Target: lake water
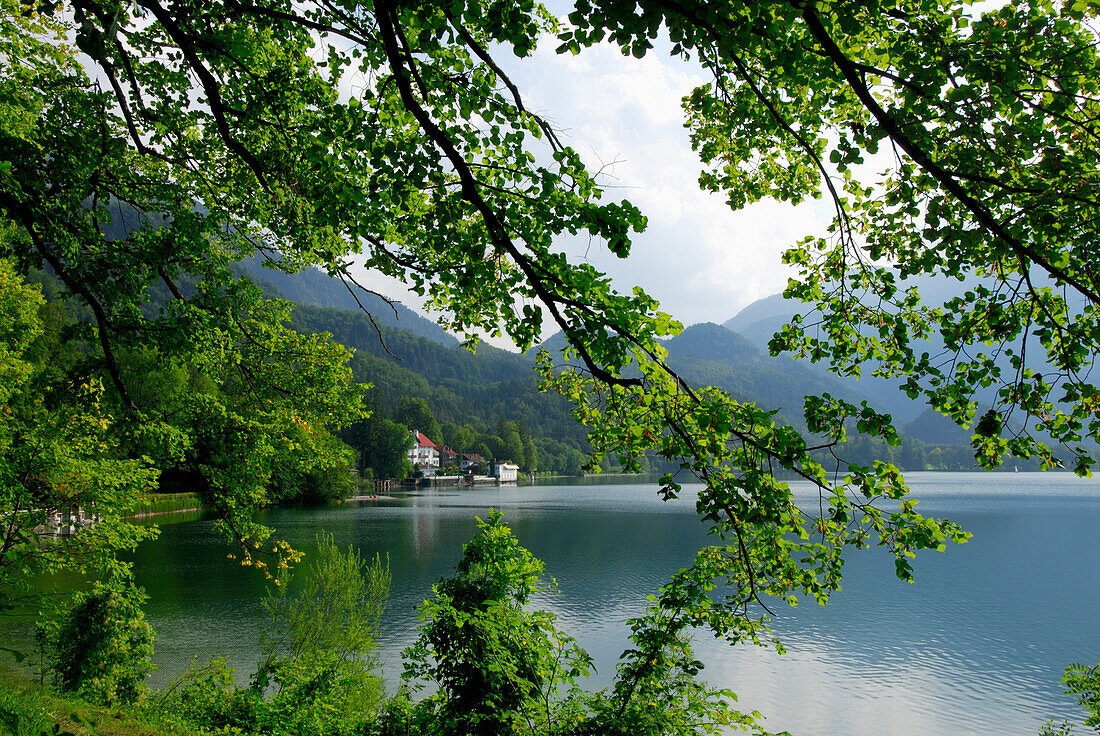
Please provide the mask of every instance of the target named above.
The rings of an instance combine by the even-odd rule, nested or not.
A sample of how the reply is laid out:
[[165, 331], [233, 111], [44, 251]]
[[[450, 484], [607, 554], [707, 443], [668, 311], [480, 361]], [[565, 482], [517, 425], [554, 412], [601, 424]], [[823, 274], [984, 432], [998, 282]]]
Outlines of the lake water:
[[[785, 656], [760, 648], [731, 648], [702, 634], [694, 642], [709, 681], [739, 693], [741, 708], [761, 711], [767, 728], [803, 736], [895, 736], [1035, 734], [1047, 718], [1081, 720], [1082, 712], [1061, 691], [1060, 676], [1069, 661], [1100, 661], [1100, 482], [1079, 480], [1066, 474], [911, 474], [908, 478], [924, 514], [950, 517], [974, 533], [974, 540], [943, 553], [925, 553], [916, 559], [916, 584], [897, 581], [890, 556], [877, 549], [850, 555], [843, 589], [828, 606], [776, 607], [775, 629], [789, 650]], [[626, 640], [624, 621], [644, 609], [645, 600], [706, 541], [687, 486], [681, 501], [661, 503], [652, 483], [613, 483], [435, 490], [337, 508], [269, 511], [262, 520], [308, 554], [317, 530], [331, 531], [339, 545], [354, 544], [366, 555], [389, 554], [393, 583], [382, 642], [385, 677], [394, 683], [400, 675], [400, 650], [415, 638], [416, 606], [429, 595], [432, 582], [448, 574], [475, 530], [474, 517], [500, 508], [522, 544], [545, 562], [560, 591], [536, 602], [559, 615], [559, 626], [577, 638], [596, 660], [595, 684], [608, 684]], [[195, 656], [226, 655], [245, 677], [256, 661], [262, 580], [225, 557], [228, 550], [206, 520], [163, 526], [160, 539], [138, 549], [134, 570], [151, 597], [146, 612], [158, 635], [154, 684], [164, 684]]]

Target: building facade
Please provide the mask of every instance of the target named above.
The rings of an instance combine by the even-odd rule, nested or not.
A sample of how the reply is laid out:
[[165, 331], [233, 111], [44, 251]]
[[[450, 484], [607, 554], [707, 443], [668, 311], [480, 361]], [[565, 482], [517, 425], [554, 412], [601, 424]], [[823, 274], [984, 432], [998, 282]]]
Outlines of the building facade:
[[513, 482], [518, 480], [518, 476], [519, 466], [512, 463], [494, 463], [492, 473], [501, 482]]
[[440, 447], [433, 442], [421, 432], [414, 430], [412, 433], [414, 437], [414, 442], [407, 455], [415, 470], [419, 470], [423, 475], [432, 475], [440, 465]]

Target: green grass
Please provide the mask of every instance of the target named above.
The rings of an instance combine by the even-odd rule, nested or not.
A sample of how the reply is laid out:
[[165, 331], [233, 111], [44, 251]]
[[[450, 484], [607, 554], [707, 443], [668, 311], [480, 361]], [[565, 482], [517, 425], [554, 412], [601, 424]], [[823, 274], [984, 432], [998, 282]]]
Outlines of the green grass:
[[149, 713], [143, 712], [140, 706], [129, 708], [111, 708], [96, 706], [74, 697], [60, 695], [43, 686], [16, 676], [0, 675], [0, 735], [9, 736], [101, 736], [192, 736], [193, 730], [184, 730]]
[[168, 494], [152, 494], [143, 496], [139, 499], [137, 508], [131, 514], [135, 516], [166, 513], [203, 508], [199, 494], [191, 493], [170, 493]]

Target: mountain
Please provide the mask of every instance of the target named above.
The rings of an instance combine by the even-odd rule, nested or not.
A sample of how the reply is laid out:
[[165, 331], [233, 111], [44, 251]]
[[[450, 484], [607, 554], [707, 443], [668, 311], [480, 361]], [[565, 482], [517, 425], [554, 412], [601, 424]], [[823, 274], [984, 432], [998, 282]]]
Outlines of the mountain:
[[907, 435], [928, 443], [953, 444], [970, 444], [971, 432], [962, 428], [946, 417], [929, 407], [914, 420], [906, 425], [900, 430]]
[[367, 316], [363, 312], [301, 305], [294, 310], [291, 326], [304, 333], [329, 332], [335, 340], [355, 351], [351, 364], [356, 380], [373, 384], [367, 399], [385, 416], [391, 416], [404, 397], [424, 398], [439, 424], [470, 425], [483, 432], [494, 430], [502, 421], [518, 421], [537, 439], [550, 440], [576, 448], [585, 448], [587, 431], [572, 418], [570, 403], [560, 395], [539, 392], [532, 361], [529, 357], [498, 349], [482, 342], [473, 354], [455, 341], [450, 346], [397, 328], [383, 328], [384, 346]]
[[[474, 354], [452, 340], [448, 344], [392, 326], [382, 326], [381, 337], [364, 312], [315, 305], [331, 293], [319, 272], [304, 286], [286, 289], [288, 293], [313, 302], [297, 306], [293, 315], [293, 327], [304, 332], [330, 332], [338, 342], [356, 350], [351, 364], [357, 380], [373, 383], [369, 399], [381, 416], [391, 416], [404, 397], [423, 398], [440, 424], [467, 425], [491, 434], [503, 422], [518, 421], [535, 441], [542, 459], [561, 458], [586, 447], [586, 430], [573, 420], [569, 403], [560, 395], [539, 393], [533, 366], [535, 349], [519, 355], [482, 344]], [[973, 466], [967, 432], [942, 425], [943, 417], [921, 415], [922, 406], [888, 386], [889, 393], [879, 397], [865, 388], [886, 386], [886, 381], [841, 379], [812, 364], [783, 355], [771, 356], [758, 342], [716, 323], [695, 324], [663, 342], [669, 353], [668, 364], [693, 386], [718, 386], [740, 401], [751, 401], [766, 409], [779, 409], [779, 421], [801, 427], [803, 396], [825, 393], [856, 403], [865, 400], [881, 409], [891, 410], [884, 398], [890, 396], [906, 410], [892, 414], [909, 439], [901, 448], [889, 448], [859, 437], [849, 448], [849, 459], [865, 462], [885, 458], [910, 469], [960, 469]], [[766, 324], [777, 324], [786, 316], [781, 300], [774, 298], [735, 319], [762, 333]], [[565, 346], [565, 337], [558, 332], [539, 347], [558, 354]]]
[[[785, 300], [780, 293], [755, 301], [723, 324], [727, 327], [740, 333], [765, 351], [772, 335], [795, 314], [807, 314], [812, 307], [797, 301]], [[916, 421], [926, 407], [923, 402], [911, 400], [897, 388], [899, 379], [882, 379], [869, 375], [869, 370], [861, 377], [855, 380], [855, 389], [873, 398], [878, 409], [892, 414], [900, 425]], [[925, 304], [940, 305], [951, 299], [963, 297], [967, 291], [981, 285], [992, 287], [996, 284], [991, 279], [973, 278], [963, 279], [924, 275], [898, 281], [899, 288], [916, 288]], [[946, 355], [944, 344], [936, 335], [932, 340], [912, 340], [913, 350], [918, 355], [926, 351], [930, 356]], [[978, 388], [974, 394], [978, 402], [989, 406], [997, 401], [998, 386], [994, 384], [986, 388]], [[1026, 353], [1030, 356], [1045, 356], [1045, 350], [1033, 333], [1027, 340]], [[1001, 352], [995, 361], [1004, 375], [1009, 376], [1014, 373], [1010, 357]], [[1052, 285], [1050, 279], [1036, 275], [1035, 282], [1039, 287]], [[1045, 361], [1032, 368], [1044, 373], [1053, 369]], [[825, 364], [810, 364], [815, 372], [828, 373]], [[981, 351], [990, 351], [994, 348], [981, 347]]]
[[784, 299], [782, 294], [774, 294], [752, 303], [741, 310], [737, 315], [723, 323], [724, 327], [747, 338], [754, 344], [766, 350], [769, 341], [776, 330], [788, 321], [792, 315], [798, 313], [803, 304]]
[[665, 341], [664, 345], [671, 353], [679, 358], [691, 358], [720, 363], [733, 364], [744, 361], [756, 360], [762, 357], [762, 352], [750, 341], [734, 331], [713, 323], [700, 323], [686, 328], [680, 334]]
[[[457, 339], [432, 322], [401, 305], [311, 268], [291, 275], [270, 266], [259, 256], [238, 264], [235, 271], [252, 279], [267, 293], [296, 303], [291, 324], [303, 333], [325, 332], [355, 351], [351, 363], [357, 381], [373, 384], [368, 399], [379, 417], [392, 417], [405, 398], [423, 398], [437, 421], [452, 428], [467, 427], [479, 433], [500, 434], [505, 423], [514, 422], [537, 443], [542, 468], [578, 466], [577, 454], [587, 446], [586, 429], [574, 421], [569, 403], [560, 395], [539, 393], [533, 366], [534, 350], [520, 356], [482, 343], [475, 355], [462, 347]], [[741, 401], [780, 411], [780, 421], [801, 427], [803, 396], [825, 393], [857, 403], [870, 397], [872, 404], [891, 413], [900, 426], [911, 422], [912, 436], [935, 443], [967, 441], [957, 431], [949, 434], [936, 416], [918, 416], [922, 407], [883, 382], [868, 378], [860, 382], [839, 378], [807, 362], [768, 354], [766, 345], [772, 333], [786, 320], [795, 306], [776, 295], [748, 306], [726, 324], [740, 329], [709, 323], [693, 325], [663, 343], [669, 351], [668, 364], [693, 386], [717, 386]], [[566, 344], [560, 332], [540, 346], [558, 354]], [[122, 238], [138, 224], [120, 216], [115, 226]], [[868, 446], [862, 454], [882, 452]], [[918, 458], [910, 467], [922, 467]]]
[[273, 288], [275, 294], [298, 304], [360, 312], [364, 309], [372, 315], [376, 323], [384, 327], [401, 329], [440, 344], [451, 346], [457, 345], [459, 341], [437, 324], [406, 307], [399, 302], [391, 302], [354, 284], [346, 284], [316, 268], [309, 268], [297, 273], [290, 274], [268, 266], [262, 257], [255, 256], [240, 262], [241, 270], [260, 285], [267, 285]]
[[[678, 335], [661, 342], [668, 351], [667, 364], [693, 386], [713, 386], [723, 389], [739, 401], [754, 402], [767, 409], [781, 409], [785, 421], [801, 425], [802, 397], [807, 393], [828, 393], [857, 403], [865, 397], [831, 374], [822, 374], [802, 363], [785, 358], [773, 358], [744, 337], [720, 325], [709, 323], [701, 323], [686, 328]], [[554, 354], [560, 352], [566, 345], [563, 334], [557, 333], [539, 346]]]
[[692, 385], [719, 387], [740, 401], [751, 401], [766, 409], [779, 409], [784, 422], [802, 426], [803, 397], [810, 393], [825, 393], [856, 403], [867, 398], [851, 385], [832, 375], [816, 371], [803, 362], [784, 357], [773, 358], [744, 337], [718, 324], [704, 323], [691, 326], [663, 343], [669, 352], [668, 364]]
[[[457, 345], [459, 341], [437, 324], [397, 302], [393, 302], [351, 283], [347, 284], [314, 267], [295, 273], [287, 273], [272, 266], [268, 258], [257, 254], [235, 264], [235, 273], [248, 277], [264, 290], [267, 295], [280, 297], [298, 304], [357, 311], [367, 310], [380, 326], [402, 329], [443, 345]], [[171, 225], [160, 212], [141, 212], [126, 202], [113, 201], [110, 208], [111, 217], [100, 224], [107, 240], [125, 240], [137, 230], [149, 227], [156, 229]], [[170, 298], [162, 285], [156, 284], [152, 289], [154, 300], [164, 300]], [[185, 275], [179, 284], [186, 294], [192, 286]]]
[[[808, 312], [809, 306], [797, 301], [784, 299], [782, 294], [775, 294], [752, 303], [722, 325], [728, 329], [737, 331], [766, 354], [771, 337], [795, 314]], [[808, 372], [815, 374], [820, 380], [826, 377], [842, 381], [853, 391], [867, 398], [872, 406], [891, 415], [900, 425], [917, 419], [923, 409], [923, 405], [911, 399], [897, 388], [899, 380], [878, 378], [866, 373], [862, 377], [840, 379], [828, 371], [825, 363], [812, 363], [807, 360], [798, 360]], [[774, 361], [788, 362], [793, 359], [789, 354], [770, 357]]]

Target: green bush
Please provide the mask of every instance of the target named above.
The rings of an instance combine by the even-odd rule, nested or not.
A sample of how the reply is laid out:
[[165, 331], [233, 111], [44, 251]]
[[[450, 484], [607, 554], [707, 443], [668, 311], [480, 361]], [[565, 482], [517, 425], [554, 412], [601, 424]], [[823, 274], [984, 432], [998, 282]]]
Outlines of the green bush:
[[270, 617], [262, 639], [264, 658], [257, 672], [254, 687], [271, 693], [266, 702], [265, 714], [261, 728], [265, 733], [296, 735], [347, 733], [377, 710], [384, 694], [384, 684], [377, 671], [377, 634], [389, 591], [390, 571], [378, 558], [368, 565], [352, 547], [341, 553], [331, 535], [320, 534], [314, 559], [305, 566], [304, 582], [298, 589], [291, 589], [289, 577], [279, 581], [278, 592], [266, 597], [263, 604]]
[[262, 698], [254, 689], [239, 687], [235, 681], [235, 670], [227, 664], [226, 659], [214, 658], [206, 665], [198, 668], [193, 664], [167, 688], [156, 695], [152, 703], [162, 711], [169, 713], [189, 726], [212, 730], [239, 730], [245, 732], [255, 731], [262, 707]]
[[317, 467], [304, 470], [300, 468], [279, 466], [273, 471], [268, 489], [268, 498], [271, 503], [283, 505], [323, 505], [341, 502], [355, 493], [355, 482], [346, 465], [341, 464], [331, 467]]
[[384, 684], [377, 672], [377, 631], [389, 591], [390, 571], [378, 558], [368, 565], [352, 547], [340, 552], [330, 535], [318, 536], [318, 549], [303, 569], [301, 585], [292, 586], [289, 574], [279, 579], [277, 592], [266, 597], [263, 604], [269, 615], [261, 641], [264, 656], [250, 685], [242, 687], [235, 684], [234, 671], [224, 660], [214, 660], [203, 668], [192, 667], [156, 698], [158, 705], [194, 729], [235, 731], [273, 736], [354, 736], [366, 730], [378, 711], [384, 695]]
[[[613, 689], [595, 692], [581, 690], [576, 681], [588, 674], [592, 660], [570, 637], [556, 629], [553, 614], [526, 609], [534, 593], [545, 590], [539, 581], [544, 565], [519, 544], [495, 510], [487, 521], [479, 521], [479, 534], [467, 544], [454, 576], [433, 586], [434, 598], [422, 604], [420, 638], [406, 652], [406, 681], [435, 683], [436, 693], [412, 706], [395, 699], [376, 722], [374, 734], [432, 736], [530, 736], [556, 734], [575, 736], [692, 736], [725, 733], [732, 729], [762, 731], [752, 714], [740, 713], [731, 708], [735, 695], [706, 685], [698, 676], [703, 666], [693, 655], [689, 643], [693, 617], [671, 612], [654, 602], [643, 616], [629, 621], [633, 646], [622, 655]], [[690, 581], [676, 579], [661, 592], [663, 596], [679, 596]]]
[[[329, 536], [319, 536], [317, 551], [303, 572], [303, 584], [288, 588], [285, 581], [263, 602], [270, 615], [262, 640], [265, 655], [250, 686], [238, 686], [223, 660], [188, 672], [172, 690], [159, 696], [164, 709], [194, 730], [280, 736], [698, 736], [736, 729], [761, 731], [752, 715], [732, 710], [733, 694], [707, 686], [697, 677], [703, 665], [695, 659], [687, 642], [694, 619], [673, 614], [654, 603], [646, 614], [630, 622], [632, 647], [624, 653], [614, 687], [600, 692], [584, 691], [576, 682], [590, 671], [591, 659], [571, 638], [557, 629], [552, 613], [527, 609], [533, 595], [546, 589], [540, 581], [544, 565], [521, 546], [495, 511], [465, 548], [454, 575], [433, 586], [434, 597], [422, 604], [420, 638], [405, 653], [407, 686], [385, 702], [375, 659], [377, 628], [388, 590], [389, 572], [379, 559], [367, 565], [354, 550], [340, 551]], [[435, 685], [433, 693], [416, 702], [411, 698], [426, 682]], [[661, 595], [677, 595], [679, 590], [669, 587]]]
[[427, 733], [471, 733], [499, 736], [530, 731], [550, 730], [551, 721], [559, 728], [570, 719], [574, 699], [559, 695], [590, 668], [590, 658], [572, 639], [555, 629], [553, 615], [544, 611], [528, 611], [523, 608], [539, 589], [544, 565], [521, 546], [495, 510], [487, 521], [479, 521], [479, 534], [464, 546], [464, 554], [453, 577], [433, 585], [434, 598], [421, 606], [421, 636], [406, 652], [406, 681], [433, 681], [440, 687], [437, 695], [418, 704], [414, 720], [435, 725]]
[[36, 638], [42, 651], [46, 670], [59, 690], [77, 693], [91, 702], [108, 705], [135, 703], [145, 694], [144, 680], [152, 665], [153, 633], [140, 608], [147, 596], [128, 581], [114, 580], [106, 583], [96, 583], [90, 591], [76, 594], [70, 607], [59, 615], [39, 625]]

